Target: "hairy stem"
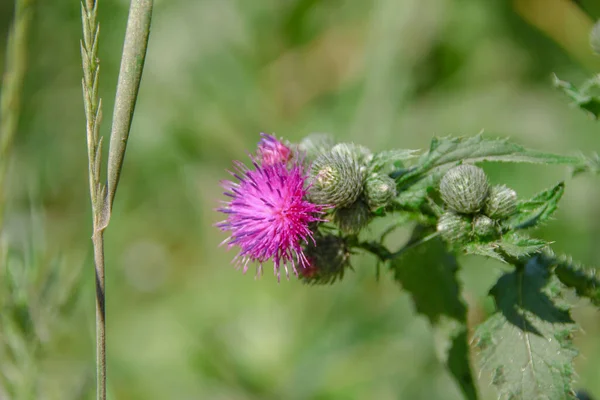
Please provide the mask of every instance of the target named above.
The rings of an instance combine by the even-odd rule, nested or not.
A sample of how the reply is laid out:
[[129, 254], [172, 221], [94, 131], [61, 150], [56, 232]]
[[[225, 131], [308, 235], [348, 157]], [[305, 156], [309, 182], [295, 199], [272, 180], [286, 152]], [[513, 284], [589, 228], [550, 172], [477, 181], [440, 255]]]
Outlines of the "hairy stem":
[[8, 38], [6, 54], [6, 67], [2, 78], [0, 98], [0, 230], [2, 226], [5, 203], [5, 179], [7, 174], [10, 153], [16, 132], [20, 113], [20, 97], [24, 79], [27, 60], [27, 46], [29, 26], [32, 14], [32, 0], [15, 0], [15, 17]]

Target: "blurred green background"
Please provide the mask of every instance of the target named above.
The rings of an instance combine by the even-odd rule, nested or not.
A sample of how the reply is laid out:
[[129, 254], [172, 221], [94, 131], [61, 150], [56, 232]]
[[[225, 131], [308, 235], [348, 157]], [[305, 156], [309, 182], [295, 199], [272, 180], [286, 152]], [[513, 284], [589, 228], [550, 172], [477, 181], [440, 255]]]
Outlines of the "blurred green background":
[[[259, 281], [236, 270], [229, 262], [235, 254], [217, 246], [227, 236], [211, 225], [222, 218], [214, 210], [222, 196], [218, 181], [229, 176], [224, 170], [253, 150], [262, 130], [296, 142], [310, 132], [330, 132], [340, 140], [360, 142], [376, 151], [393, 147], [425, 150], [433, 135], [473, 135], [484, 129], [487, 135], [507, 137], [530, 148], [561, 153], [600, 151], [600, 126], [551, 87], [551, 73], [578, 83], [600, 70], [600, 59], [588, 48], [588, 32], [599, 11], [595, 1], [583, 2], [587, 13], [568, 0], [157, 0], [145, 71], [114, 214], [106, 234], [108, 354], [109, 391], [113, 399], [461, 399], [458, 388], [435, 356], [438, 343], [424, 318], [414, 314], [411, 299], [385, 274], [377, 281], [372, 257], [355, 256], [355, 271], [331, 287], [308, 287], [295, 280], [278, 283], [268, 271]], [[23, 335], [22, 353], [0, 353], [0, 372], [6, 383], [39, 385], [38, 399], [94, 398], [94, 296], [90, 209], [79, 47], [81, 24], [78, 1], [36, 1], [21, 117], [11, 164], [4, 243], [17, 270], [62, 271], [57, 278], [26, 284], [35, 327], [14, 329], [4, 321], [0, 334], [5, 343]], [[555, 221], [537, 232], [544, 239], [555, 241], [554, 248], [588, 264], [600, 265], [600, 182], [597, 177], [583, 176], [567, 181], [567, 191]], [[103, 135], [108, 133], [128, 7], [126, 0], [100, 0], [100, 94], [104, 103]], [[584, 301], [576, 301], [573, 314], [583, 329], [575, 339], [582, 354], [576, 359], [577, 385], [600, 399], [600, 315]], [[464, 295], [470, 305], [472, 325], [478, 323], [491, 308], [485, 294], [501, 273], [498, 263], [481, 258], [461, 258]], [[524, 198], [569, 176], [563, 167], [487, 165], [492, 182], [512, 185]], [[0, 2], [0, 65], [4, 65], [4, 48], [14, 5], [7, 0]], [[496, 398], [487, 376], [479, 378], [483, 399]], [[406, 239], [408, 228], [395, 237], [397, 247]], [[32, 340], [41, 343], [34, 351], [26, 345]], [[52, 290], [39, 294], [45, 281]]]

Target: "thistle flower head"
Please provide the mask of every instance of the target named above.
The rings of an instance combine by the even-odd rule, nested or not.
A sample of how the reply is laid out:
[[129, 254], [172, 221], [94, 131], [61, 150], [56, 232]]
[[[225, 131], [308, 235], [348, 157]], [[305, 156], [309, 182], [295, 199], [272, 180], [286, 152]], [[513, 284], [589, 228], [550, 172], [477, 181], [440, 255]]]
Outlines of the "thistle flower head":
[[334, 216], [334, 221], [340, 230], [342, 232], [346, 234], [358, 234], [362, 229], [368, 225], [372, 218], [372, 214], [367, 202], [360, 198], [348, 206], [336, 209]]
[[476, 216], [473, 220], [473, 230], [476, 236], [480, 238], [491, 238], [497, 236], [499, 232], [497, 227], [495, 223], [492, 219], [485, 215], [480, 214]]
[[[222, 230], [231, 232], [231, 236], [224, 241], [231, 248], [237, 245], [241, 250], [234, 260], [246, 272], [251, 261], [259, 263], [257, 274], [262, 272], [262, 264], [271, 258], [274, 262], [274, 272], [280, 279], [280, 270], [283, 265], [289, 280], [289, 265], [297, 276], [296, 264], [307, 265], [307, 260], [303, 252], [302, 243], [313, 239], [309, 224], [318, 220], [323, 207], [309, 202], [305, 199], [307, 177], [301, 166], [295, 163], [290, 166], [283, 162], [257, 164], [253, 162], [254, 169], [249, 169], [237, 162], [237, 171], [231, 173], [239, 182], [225, 181], [222, 186], [228, 191], [224, 193], [232, 199], [217, 210], [226, 214], [228, 218], [216, 225]], [[266, 138], [266, 144], [272, 144], [271, 140]]]
[[443, 239], [452, 244], [459, 244], [466, 243], [469, 239], [471, 231], [471, 222], [467, 216], [457, 214], [451, 211], [446, 211], [439, 219], [437, 225], [437, 230], [441, 235]]
[[344, 144], [343, 146], [337, 145], [328, 152], [322, 154], [312, 163], [311, 170], [311, 186], [309, 192], [309, 196], [315, 203], [332, 205], [336, 207], [342, 207], [349, 206], [361, 195], [364, 178], [364, 172], [361, 168], [356, 155]]
[[396, 195], [396, 182], [387, 175], [375, 173], [369, 176], [366, 180], [364, 186], [364, 190], [368, 205], [373, 211], [381, 207], [387, 206]]
[[517, 205], [517, 195], [515, 191], [504, 185], [493, 185], [490, 189], [484, 208], [484, 214], [493, 219], [502, 219], [511, 215], [516, 211]]
[[330, 284], [343, 277], [346, 268], [350, 267], [349, 259], [350, 257], [350, 251], [344, 239], [335, 235], [327, 234], [316, 234], [314, 242], [308, 242], [305, 247], [305, 252], [308, 264], [299, 269], [305, 283], [314, 284]]
[[291, 149], [282, 142], [272, 135], [261, 133], [261, 139], [258, 144], [258, 158], [263, 166], [276, 164], [277, 163], [286, 163], [291, 159], [292, 153]]
[[440, 183], [440, 192], [442, 199], [450, 209], [456, 212], [466, 214], [472, 214], [481, 210], [488, 194], [489, 186], [485, 172], [481, 168], [468, 164], [462, 164], [451, 169], [445, 174]]

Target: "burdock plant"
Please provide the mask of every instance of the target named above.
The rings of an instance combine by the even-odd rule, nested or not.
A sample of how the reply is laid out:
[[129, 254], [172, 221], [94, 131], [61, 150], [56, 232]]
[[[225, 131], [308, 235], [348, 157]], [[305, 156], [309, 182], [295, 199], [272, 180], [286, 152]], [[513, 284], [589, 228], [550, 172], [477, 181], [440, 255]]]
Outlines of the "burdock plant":
[[[571, 342], [577, 326], [569, 314], [570, 306], [563, 296], [568, 289], [600, 306], [600, 276], [596, 272], [552, 251], [550, 243], [532, 236], [531, 229], [550, 220], [564, 191], [565, 183], [561, 182], [529, 199], [518, 200], [517, 193], [504, 185], [490, 181], [485, 170], [474, 164], [484, 161], [567, 165], [577, 172], [595, 171], [586, 156], [563, 156], [527, 149], [509, 141], [477, 135], [469, 138], [434, 138], [429, 149], [417, 158], [412, 150], [374, 152], [353, 143], [339, 143], [333, 146], [306, 146], [315, 139], [309, 136], [297, 146], [285, 144], [272, 136], [263, 136], [248, 165], [236, 161], [235, 182], [224, 181], [227, 199], [219, 210], [227, 216], [217, 226], [231, 235], [223, 242], [239, 251], [235, 261], [246, 271], [251, 263], [257, 264], [259, 274], [267, 260], [272, 260], [278, 280], [280, 268], [290, 269], [306, 284], [332, 284], [340, 281], [352, 266], [352, 254], [362, 251], [374, 255], [380, 264], [386, 264], [399, 284], [412, 295], [417, 310], [428, 318], [433, 328], [445, 334], [447, 352], [443, 360], [467, 399], [478, 399], [475, 375], [471, 371], [469, 342], [474, 343], [481, 369], [491, 373], [500, 398], [521, 399], [545, 398], [554, 400], [575, 398], [573, 359], [577, 353]], [[490, 292], [497, 310], [468, 337], [467, 309], [456, 274], [459, 267], [457, 257], [461, 254], [473, 254], [495, 259], [511, 267], [498, 280]], [[417, 222], [409, 242], [395, 248], [385, 247], [383, 239], [392, 229], [412, 221]], [[388, 219], [391, 227], [374, 240], [367, 237], [374, 219]], [[313, 161], [307, 163], [305, 149]]]

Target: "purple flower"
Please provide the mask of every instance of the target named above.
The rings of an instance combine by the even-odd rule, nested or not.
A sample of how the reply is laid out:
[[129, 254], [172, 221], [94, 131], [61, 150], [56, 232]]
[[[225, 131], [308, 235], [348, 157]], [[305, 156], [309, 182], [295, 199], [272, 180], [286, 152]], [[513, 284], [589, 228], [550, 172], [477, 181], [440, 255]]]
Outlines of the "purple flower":
[[[305, 199], [307, 175], [299, 164], [287, 165], [287, 160], [272, 163], [268, 162], [261, 165], [253, 161], [254, 169], [248, 169], [241, 162], [236, 162], [237, 172], [231, 174], [240, 182], [223, 181], [223, 187], [228, 191], [224, 193], [232, 199], [217, 210], [227, 214], [227, 219], [217, 224], [222, 231], [231, 231], [231, 236], [224, 241], [231, 248], [237, 245], [241, 250], [234, 260], [238, 266], [242, 266], [245, 274], [250, 262], [259, 262], [257, 273], [262, 273], [262, 264], [272, 258], [274, 262], [274, 272], [280, 280], [280, 269], [283, 265], [289, 280], [288, 266], [292, 267], [293, 272], [298, 276], [296, 265], [307, 266], [308, 262], [300, 245], [308, 240], [314, 240], [309, 227], [310, 222], [321, 221], [319, 217], [322, 213], [323, 207], [309, 202]], [[270, 144], [271, 138], [262, 139]]]
[[287, 163], [290, 159], [292, 155], [292, 150], [274, 136], [263, 133], [261, 133], [261, 139], [258, 145], [258, 156], [263, 166], [276, 164], [277, 163]]

